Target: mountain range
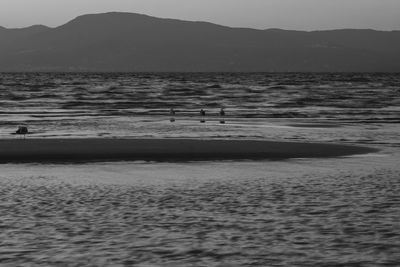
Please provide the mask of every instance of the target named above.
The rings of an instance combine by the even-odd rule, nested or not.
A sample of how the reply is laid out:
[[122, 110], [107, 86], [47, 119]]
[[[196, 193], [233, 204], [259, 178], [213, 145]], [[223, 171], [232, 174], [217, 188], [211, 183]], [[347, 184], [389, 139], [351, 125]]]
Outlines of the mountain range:
[[384, 31], [347, 29], [323, 31], [295, 31], [275, 29], [260, 30], [245, 28], [233, 28], [205, 22], [196, 22], [157, 18], [139, 14], [112, 12], [100, 14], [83, 15], [59, 27], [51, 28], [40, 25], [19, 29], [7, 29], [0, 26], [0, 71], [104, 71], [139, 72], [143, 71], [154, 72], [186, 72], [341, 72], [400, 72], [400, 31]]

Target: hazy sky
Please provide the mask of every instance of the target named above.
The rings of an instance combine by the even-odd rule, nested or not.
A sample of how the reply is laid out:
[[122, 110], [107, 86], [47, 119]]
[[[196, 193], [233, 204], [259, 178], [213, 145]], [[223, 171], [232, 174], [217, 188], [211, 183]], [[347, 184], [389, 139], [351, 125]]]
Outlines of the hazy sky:
[[59, 26], [81, 14], [96, 13], [115, 11], [142, 13], [154, 16], [192, 20], [208, 21], [229, 26], [250, 27], [263, 29], [270, 28], [296, 29], [305, 30], [344, 28], [368, 28], [388, 30], [400, 30], [400, 0], [0, 0], [0, 25], [6, 27], [23, 27], [35, 24], [43, 24], [49, 26]]

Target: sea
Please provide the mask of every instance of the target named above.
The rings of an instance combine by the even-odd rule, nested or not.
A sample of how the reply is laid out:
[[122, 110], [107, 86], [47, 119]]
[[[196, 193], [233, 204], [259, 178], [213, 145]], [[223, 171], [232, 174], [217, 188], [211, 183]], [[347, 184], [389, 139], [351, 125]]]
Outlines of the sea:
[[[315, 142], [349, 144], [378, 148], [377, 152], [363, 155], [329, 158], [274, 160], [251, 160], [184, 162], [158, 162], [132, 161], [65, 164], [0, 164], [0, 266], [281, 266], [400, 266], [400, 74], [391, 73], [0, 73], [0, 139], [19, 139], [15, 132], [20, 125], [28, 125], [30, 133], [22, 143], [34, 138], [170, 138], [272, 140], [295, 142]], [[200, 109], [206, 112], [206, 123], [200, 123]], [[170, 108], [175, 109], [175, 122], [171, 122]], [[219, 114], [221, 107], [226, 111], [223, 119]]]

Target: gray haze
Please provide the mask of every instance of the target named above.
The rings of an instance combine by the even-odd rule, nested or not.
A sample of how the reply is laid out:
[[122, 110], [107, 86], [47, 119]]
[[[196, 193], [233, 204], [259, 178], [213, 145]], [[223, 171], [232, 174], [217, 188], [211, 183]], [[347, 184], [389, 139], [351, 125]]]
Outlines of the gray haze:
[[395, 0], [0, 0], [0, 26], [11, 28], [29, 26], [35, 24], [43, 24], [49, 26], [58, 26], [67, 22], [72, 18], [82, 14], [118, 11], [142, 13], [154, 16], [190, 20], [208, 21], [228, 26], [257, 28], [261, 29], [274, 28], [305, 30], [349, 28], [370, 28], [380, 30], [400, 30], [400, 0]]

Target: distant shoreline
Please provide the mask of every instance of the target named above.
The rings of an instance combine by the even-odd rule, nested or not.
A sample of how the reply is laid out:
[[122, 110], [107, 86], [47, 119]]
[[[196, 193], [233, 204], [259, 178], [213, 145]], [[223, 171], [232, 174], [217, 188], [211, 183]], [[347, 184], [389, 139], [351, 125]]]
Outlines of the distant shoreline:
[[136, 13], [120, 12], [106, 12], [79, 16], [58, 27], [52, 28], [41, 25], [17, 29], [0, 28], [0, 39], [2, 43], [0, 49], [0, 71], [17, 71], [108, 72], [112, 71], [169, 72], [173, 71], [184, 72], [308, 72], [400, 72], [400, 30], [343, 29], [300, 31], [277, 29], [256, 29], [218, 25], [214, 23], [161, 18]]
[[0, 163], [69, 163], [123, 161], [138, 161], [177, 162], [219, 160], [281, 160], [293, 158], [317, 158], [338, 157], [370, 153], [378, 151], [377, 149], [360, 146], [335, 144], [317, 143], [292, 142], [253, 140], [221, 140], [199, 139], [106, 139], [95, 138], [75, 139], [33, 139], [29, 138], [25, 140], [15, 139], [6, 139], [0, 140]]

